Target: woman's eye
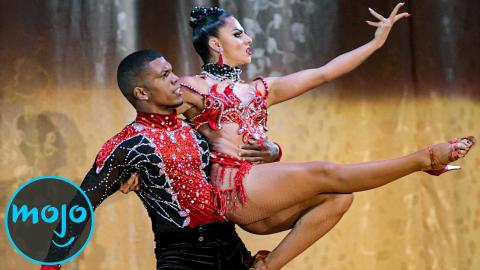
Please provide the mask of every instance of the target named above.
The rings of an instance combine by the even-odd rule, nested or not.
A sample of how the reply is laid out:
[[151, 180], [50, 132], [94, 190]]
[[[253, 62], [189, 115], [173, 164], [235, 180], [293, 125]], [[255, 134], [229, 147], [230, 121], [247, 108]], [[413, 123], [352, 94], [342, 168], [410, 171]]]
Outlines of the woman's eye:
[[239, 37], [241, 36], [241, 33], [235, 33], [234, 36], [238, 38]]

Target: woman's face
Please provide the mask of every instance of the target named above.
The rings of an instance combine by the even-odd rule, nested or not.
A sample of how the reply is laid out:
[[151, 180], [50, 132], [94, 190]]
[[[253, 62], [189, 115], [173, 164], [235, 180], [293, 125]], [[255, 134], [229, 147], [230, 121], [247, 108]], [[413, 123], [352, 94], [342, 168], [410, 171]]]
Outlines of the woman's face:
[[252, 44], [252, 40], [245, 32], [243, 28], [240, 24], [237, 19], [232, 16], [225, 18], [225, 24], [219, 28], [218, 37], [218, 42], [220, 46], [223, 50], [223, 59], [224, 63], [234, 67], [251, 63], [252, 48], [251, 45]]

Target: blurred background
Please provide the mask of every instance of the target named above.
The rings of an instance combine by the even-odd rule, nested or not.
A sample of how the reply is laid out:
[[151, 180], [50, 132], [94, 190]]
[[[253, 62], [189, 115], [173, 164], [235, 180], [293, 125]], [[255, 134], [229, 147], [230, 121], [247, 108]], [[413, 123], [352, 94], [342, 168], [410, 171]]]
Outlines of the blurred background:
[[[117, 88], [115, 74], [119, 60], [135, 50], [147, 48], [161, 51], [172, 64], [177, 75], [198, 74], [201, 61], [193, 49], [188, 21], [191, 8], [196, 5], [218, 5], [226, 9], [240, 21], [254, 40], [253, 63], [244, 68], [243, 79], [250, 79], [256, 76], [274, 76], [323, 65], [336, 56], [364, 44], [373, 38], [374, 29], [363, 21], [372, 18], [366, 8], [371, 7], [386, 17], [397, 2], [378, 0], [235, 0], [231, 1], [85, 0], [0, 0], [0, 217], [3, 221], [7, 202], [17, 188], [31, 178], [43, 175], [59, 175], [79, 183], [90, 168], [101, 145], [134, 119], [135, 112]], [[348, 163], [395, 157], [460, 135], [480, 135], [480, 1], [423, 0], [407, 1], [403, 9], [413, 15], [397, 23], [384, 47], [353, 72], [296, 99], [271, 108], [269, 122], [270, 138], [282, 145], [285, 161], [327, 160]], [[357, 194], [350, 210], [332, 231], [288, 265], [284, 269], [374, 270], [435, 269], [480, 269], [480, 184], [479, 180], [480, 150], [475, 148], [467, 159], [457, 162], [464, 169], [436, 178], [419, 172], [379, 189]], [[155, 269], [153, 236], [147, 214], [136, 195], [114, 194], [96, 210], [96, 227], [91, 242], [80, 256], [65, 265], [63, 269]], [[3, 228], [0, 232], [0, 269], [39, 269], [14, 251]], [[250, 250], [272, 249], [285, 235], [257, 236], [238, 230]]]

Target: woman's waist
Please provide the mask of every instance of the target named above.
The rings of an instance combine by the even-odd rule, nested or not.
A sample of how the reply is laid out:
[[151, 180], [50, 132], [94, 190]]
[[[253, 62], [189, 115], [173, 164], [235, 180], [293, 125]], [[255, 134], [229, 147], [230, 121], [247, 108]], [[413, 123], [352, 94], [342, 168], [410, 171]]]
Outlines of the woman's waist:
[[210, 149], [212, 153], [217, 153], [237, 158], [240, 158], [239, 154], [241, 145], [243, 145], [242, 136], [234, 134], [228, 133], [230, 134], [222, 134], [219, 136], [206, 136], [209, 144]]
[[231, 123], [227, 125], [223, 125], [221, 129], [212, 129], [208, 126], [201, 126], [198, 130], [202, 135], [206, 137], [210, 145], [216, 147], [220, 148], [217, 152], [225, 152], [225, 150], [220, 150], [224, 147], [232, 146], [237, 148], [241, 145], [247, 143], [251, 140], [255, 140], [261, 141], [268, 138], [266, 130], [261, 127], [245, 126], [241, 126], [235, 123]]

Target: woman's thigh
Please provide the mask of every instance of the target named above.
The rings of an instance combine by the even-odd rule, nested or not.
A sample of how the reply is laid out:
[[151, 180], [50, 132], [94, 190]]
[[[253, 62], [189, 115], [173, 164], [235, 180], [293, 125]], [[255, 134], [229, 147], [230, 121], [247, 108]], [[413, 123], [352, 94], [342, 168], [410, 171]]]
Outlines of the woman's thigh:
[[329, 189], [321, 169], [316, 170], [311, 168], [326, 166], [330, 166], [329, 163], [316, 162], [300, 163], [296, 163], [277, 162], [267, 164], [255, 165], [245, 177], [244, 181], [244, 185], [247, 196], [247, 200], [245, 204], [239, 204], [235, 207], [231, 207], [227, 215], [229, 219], [238, 224], [247, 224], [261, 220], [272, 216], [282, 210], [286, 209], [313, 198], [323, 191], [328, 191]]

